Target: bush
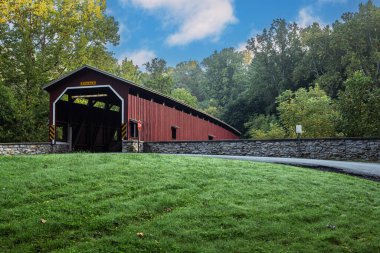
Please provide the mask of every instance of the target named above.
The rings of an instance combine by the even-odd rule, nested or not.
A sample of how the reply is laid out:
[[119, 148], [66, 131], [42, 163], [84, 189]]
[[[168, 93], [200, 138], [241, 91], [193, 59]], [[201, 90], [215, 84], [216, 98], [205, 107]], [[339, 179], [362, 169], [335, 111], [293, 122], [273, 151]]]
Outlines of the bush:
[[267, 116], [268, 115], [256, 115], [252, 117], [251, 117], [249, 121], [245, 124], [245, 126], [248, 130], [248, 136], [249, 138], [258, 139], [275, 139], [284, 138], [286, 137], [286, 133], [284, 129], [279, 125], [278, 121], [275, 116], [271, 115]]

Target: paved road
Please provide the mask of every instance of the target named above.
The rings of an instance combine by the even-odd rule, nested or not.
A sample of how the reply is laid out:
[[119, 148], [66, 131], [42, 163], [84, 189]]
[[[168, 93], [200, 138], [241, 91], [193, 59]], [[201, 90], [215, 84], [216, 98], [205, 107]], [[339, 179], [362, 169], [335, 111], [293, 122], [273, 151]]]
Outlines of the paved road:
[[315, 168], [332, 171], [339, 172], [359, 176], [376, 180], [380, 182], [380, 163], [349, 162], [345, 161], [320, 160], [314, 159], [287, 158], [269, 157], [240, 156], [217, 155], [188, 155], [191, 156], [198, 156], [218, 158], [229, 159], [243, 160], [260, 162], [273, 163], [285, 164], [306, 167]]

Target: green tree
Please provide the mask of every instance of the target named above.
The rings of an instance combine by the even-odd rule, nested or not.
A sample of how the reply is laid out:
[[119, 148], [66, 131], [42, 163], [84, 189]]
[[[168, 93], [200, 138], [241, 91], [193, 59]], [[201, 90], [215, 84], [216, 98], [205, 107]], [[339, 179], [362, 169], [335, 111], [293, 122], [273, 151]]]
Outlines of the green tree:
[[0, 82], [0, 123], [1, 121], [0, 128], [0, 142], [9, 142], [17, 140], [17, 136], [14, 130], [14, 126], [15, 126], [17, 121], [16, 114], [16, 101], [12, 93], [9, 88], [5, 86]]
[[303, 53], [300, 35], [300, 29], [295, 23], [288, 23], [282, 19], [275, 19], [269, 29], [264, 29], [262, 33], [250, 39], [248, 42], [247, 48], [253, 53], [254, 57], [250, 66], [248, 75], [250, 86], [246, 98], [248, 103], [253, 110], [252, 114], [256, 113], [261, 114], [274, 114], [276, 110], [275, 98], [282, 92], [288, 89], [295, 90], [301, 85], [294, 82], [293, 72], [303, 57]]
[[220, 118], [221, 114], [221, 112], [220, 108], [219, 108], [215, 106], [210, 106], [202, 110], [206, 113], [218, 118]]
[[246, 89], [246, 79], [244, 78], [247, 68], [243, 53], [235, 51], [233, 48], [226, 48], [219, 52], [215, 51], [212, 55], [206, 58], [201, 62], [205, 70], [205, 82], [206, 96], [209, 100], [212, 98], [216, 100], [219, 106], [224, 106], [233, 101]]
[[302, 30], [301, 35], [303, 48], [307, 49], [305, 52], [305, 56], [295, 70], [295, 81], [299, 82], [318, 83], [331, 97], [336, 98], [339, 91], [344, 88], [344, 81], [356, 71], [363, 71], [366, 75], [371, 77], [375, 81], [379, 81], [380, 75], [380, 8], [375, 6], [371, 0], [364, 4], [360, 4], [358, 12], [352, 13], [344, 13], [341, 20], [335, 22], [330, 26], [323, 27], [316, 23]]
[[203, 101], [206, 97], [204, 84], [205, 82], [205, 76], [203, 71], [200, 65], [197, 61], [191, 60], [192, 61], [182, 62], [176, 65], [172, 75], [175, 86], [180, 88], [184, 88], [190, 90], [192, 95], [196, 96], [199, 101]]
[[60, 1], [42, 0], [38, 1], [30, 0], [21, 0], [19, 1], [2, 1], [0, 11], [0, 76], [6, 86], [10, 88], [17, 101], [17, 113], [26, 119], [17, 121], [17, 129], [21, 131], [18, 137], [25, 141], [40, 140], [46, 140], [48, 100], [47, 94], [42, 91], [42, 85], [55, 78], [86, 63], [107, 70], [113, 70], [116, 62], [111, 53], [106, 50], [107, 43], [117, 44], [120, 36], [117, 34], [118, 26], [114, 19], [105, 14], [105, 0], [77, 1], [72, 0]]
[[341, 119], [340, 126], [345, 135], [353, 137], [362, 136], [380, 136], [380, 87], [373, 82], [372, 78], [366, 75], [362, 72], [357, 72], [345, 82], [345, 90], [340, 92], [338, 102], [339, 108], [342, 115]]
[[334, 23], [333, 44], [335, 47], [344, 49], [344, 56], [339, 59], [342, 66], [344, 66], [346, 78], [352, 76], [357, 71], [361, 71], [371, 78], [375, 81], [380, 81], [380, 29], [380, 8], [375, 6], [372, 0], [370, 0], [365, 3], [359, 5], [359, 11], [355, 13], [346, 13], [342, 15], [342, 21]]
[[260, 114], [262, 115], [255, 115], [249, 119], [249, 120], [245, 125], [245, 126], [248, 130], [248, 134], [247, 134], [249, 138], [258, 139], [276, 139], [285, 138], [286, 134], [285, 130], [281, 127], [278, 121], [274, 115], [264, 115]]
[[204, 112], [218, 118], [221, 118], [222, 114], [222, 110], [218, 105], [217, 101], [214, 99], [211, 99], [207, 100], [200, 102], [200, 106]]
[[283, 19], [274, 20], [270, 28], [266, 29], [260, 34], [249, 40], [247, 48], [252, 52], [254, 57], [248, 71], [249, 89], [237, 101], [228, 105], [223, 111], [228, 113], [241, 127], [241, 122], [245, 115], [262, 114], [277, 114], [275, 99], [282, 91], [289, 89], [294, 91], [301, 87], [306, 88], [318, 84], [331, 98], [336, 98], [340, 90], [344, 90], [345, 80], [356, 71], [361, 70], [376, 83], [380, 83], [380, 59], [379, 55], [380, 41], [380, 8], [374, 5], [372, 0], [365, 3], [360, 4], [358, 12], [343, 14], [341, 20], [335, 22], [331, 25], [323, 26], [317, 23], [305, 28], [301, 29], [295, 24], [287, 24]]
[[251, 98], [247, 92], [244, 92], [233, 101], [232, 101], [227, 105], [223, 107], [221, 106], [217, 106], [219, 113], [219, 117], [229, 124], [233, 126], [240, 131], [244, 133], [246, 129], [243, 124], [246, 123], [249, 117], [255, 109], [259, 106], [261, 101], [255, 98]]
[[325, 92], [316, 85], [314, 88], [312, 87], [308, 90], [301, 88], [294, 92], [288, 90], [284, 92], [277, 98], [278, 106], [279, 118], [289, 137], [295, 137], [295, 125], [302, 125], [303, 131], [302, 137], [308, 137], [315, 138], [336, 136], [336, 132], [335, 128], [339, 115], [332, 102], [331, 98], [327, 96]]
[[332, 35], [334, 31], [330, 26], [321, 26], [317, 23], [314, 24], [306, 28], [301, 31], [301, 40], [303, 48], [307, 48], [303, 57], [299, 63], [295, 67], [293, 80], [297, 83], [307, 85], [300, 85], [307, 88], [308, 84], [314, 84], [318, 83], [320, 87], [324, 90], [332, 97], [336, 97], [338, 91], [342, 88], [344, 75], [343, 76], [344, 68], [341, 64], [339, 59], [343, 57], [344, 53], [341, 47], [335, 47]]
[[146, 69], [147, 79], [144, 83], [147, 87], [148, 87], [164, 94], [170, 95], [171, 91], [172, 91], [174, 86], [173, 84], [173, 80], [171, 76], [169, 68], [166, 65], [166, 61], [163, 59], [154, 58], [149, 62], [145, 63], [144, 65]]
[[198, 106], [198, 102], [197, 97], [193, 96], [190, 92], [184, 88], [177, 88], [173, 90], [172, 89], [171, 96], [172, 97], [182, 102], [195, 108], [199, 107]]
[[142, 79], [142, 72], [140, 71], [138, 66], [133, 64], [133, 61], [128, 59], [129, 58], [124, 58], [121, 63], [118, 67], [116, 74], [121, 77], [131, 81], [135, 83], [141, 83]]

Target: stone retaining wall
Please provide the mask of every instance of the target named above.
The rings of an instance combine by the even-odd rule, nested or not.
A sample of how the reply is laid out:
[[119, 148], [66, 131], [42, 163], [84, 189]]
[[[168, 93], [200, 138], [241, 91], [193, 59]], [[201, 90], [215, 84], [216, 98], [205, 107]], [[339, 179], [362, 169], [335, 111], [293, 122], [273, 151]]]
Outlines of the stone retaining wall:
[[140, 152], [140, 153], [144, 152], [144, 143], [143, 141], [131, 140], [123, 140], [122, 143], [122, 152], [125, 153], [135, 153]]
[[60, 153], [64, 153], [69, 152], [69, 144], [65, 143], [55, 144], [56, 145], [51, 145], [51, 143], [39, 142], [37, 143], [0, 143], [0, 155], [10, 155], [31, 154], [39, 154]]
[[[271, 157], [293, 157], [319, 159], [346, 160], [355, 160], [380, 161], [380, 138], [333, 138], [329, 139], [305, 139], [297, 140], [293, 139], [275, 140], [249, 140], [217, 141], [184, 141], [162, 142], [140, 142], [140, 151], [157, 153], [202, 154], [227, 155], [233, 155]], [[63, 143], [52, 145], [49, 143], [0, 143], [0, 155], [37, 154], [62, 153], [69, 152], [69, 144]], [[122, 146], [122, 152], [137, 152], [137, 141], [123, 141]]]
[[357, 160], [380, 161], [380, 138], [372, 138], [368, 139], [358, 138], [331, 138], [327, 139], [303, 139], [299, 140], [295, 139], [271, 140], [245, 140], [223, 141], [191, 141], [185, 142], [181, 141], [165, 142], [144, 142], [144, 152], [164, 153], [197, 154], [230, 155], [250, 156], [273, 157], [293, 157], [319, 159], [346, 160]]

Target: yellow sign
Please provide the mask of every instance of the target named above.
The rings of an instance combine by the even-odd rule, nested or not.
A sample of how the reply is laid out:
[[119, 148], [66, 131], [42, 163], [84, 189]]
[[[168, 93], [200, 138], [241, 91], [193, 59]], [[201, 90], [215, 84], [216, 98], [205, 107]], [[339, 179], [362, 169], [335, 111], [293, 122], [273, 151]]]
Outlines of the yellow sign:
[[55, 139], [55, 134], [56, 128], [55, 130], [55, 125], [50, 125], [49, 130], [49, 140], [52, 141]]
[[122, 125], [122, 139], [125, 140], [127, 139], [127, 125], [128, 124], [124, 123]]
[[79, 83], [81, 84], [79, 85], [84, 86], [89, 86], [96, 85], [96, 81], [84, 81]]

